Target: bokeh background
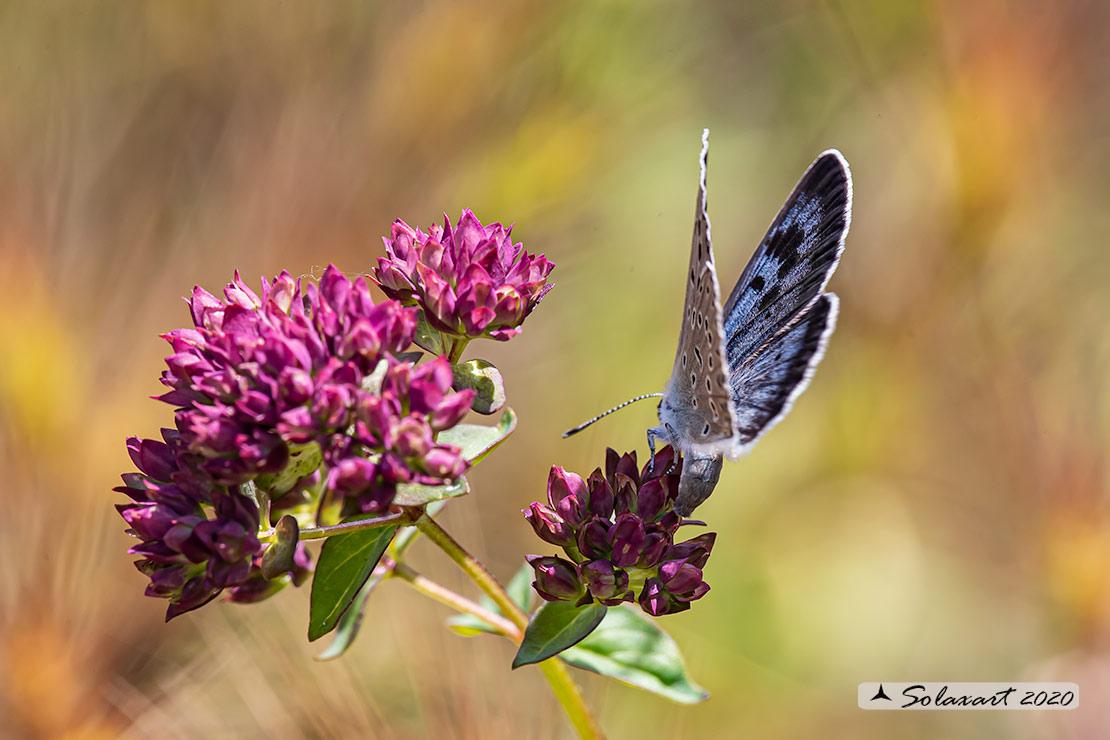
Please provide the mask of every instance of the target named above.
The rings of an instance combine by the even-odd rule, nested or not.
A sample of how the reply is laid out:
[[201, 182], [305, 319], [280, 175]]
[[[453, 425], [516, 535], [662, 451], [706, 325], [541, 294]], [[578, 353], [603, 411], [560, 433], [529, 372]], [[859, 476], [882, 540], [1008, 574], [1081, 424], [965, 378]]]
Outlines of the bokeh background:
[[[552, 462], [588, 474], [608, 446], [642, 451], [653, 405], [634, 407], [567, 442], [559, 432], [630, 395], [661, 389], [672, 363], [692, 220], [700, 129], [711, 127], [710, 206], [720, 279], [728, 289], [802, 170], [821, 149], [840, 147], [855, 173], [855, 215], [846, 254], [831, 287], [843, 298], [840, 325], [816, 380], [789, 417], [744, 460], [727, 466], [717, 493], [698, 511], [721, 536], [706, 574], [714, 590], [690, 612], [665, 618], [710, 701], [688, 708], [583, 673], [584, 689], [613, 737], [1110, 738], [1110, 393], [1110, 256], [1110, 78], [1110, 5], [1092, 0], [1051, 2], [582, 2], [0, 2], [0, 659], [0, 735], [16, 738], [202, 737], [563, 738], [569, 733], [537, 670], [509, 671], [509, 643], [457, 637], [441, 627], [447, 611], [392, 582], [375, 595], [359, 645], [339, 662], [313, 661], [323, 645], [306, 643], [306, 589], [249, 608], [218, 603], [164, 626], [164, 602], [144, 598], [110, 488], [129, 467], [124, 436], [154, 436], [171, 411], [151, 399], [167, 348], [157, 334], [189, 322], [181, 297], [197, 283], [217, 292], [233, 275], [318, 274], [329, 262], [352, 274], [370, 268], [394, 217], [423, 225], [468, 205], [485, 221], [516, 221], [515, 236], [556, 262], [555, 288], [514, 341], [471, 346], [505, 371], [519, 432], [474, 475], [474, 495], [449, 507], [443, 521], [506, 579], [526, 552], [544, 551], [518, 513], [542, 492]], [[855, 708], [856, 683], [867, 680], [1036, 680], [1078, 681], [1082, 707], [1073, 713], [882, 713]], [[445, 582], [465, 587], [438, 551], [418, 543], [411, 562]]]

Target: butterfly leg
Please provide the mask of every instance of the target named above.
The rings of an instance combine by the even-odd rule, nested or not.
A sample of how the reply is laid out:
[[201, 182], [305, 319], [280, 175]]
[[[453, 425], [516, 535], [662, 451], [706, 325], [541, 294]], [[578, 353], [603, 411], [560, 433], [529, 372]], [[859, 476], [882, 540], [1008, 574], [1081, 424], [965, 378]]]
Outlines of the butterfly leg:
[[[664, 472], [664, 476], [669, 475], [676, 469], [678, 461], [677, 453], [672, 459], [672, 462]], [[667, 439], [672, 440], [677, 439], [677, 436], [669, 424], [664, 424]]]
[[654, 468], [655, 452], [655, 440], [657, 437], [665, 440], [669, 439], [666, 428], [660, 427], [654, 427], [647, 430], [647, 439], [650, 452], [649, 473], [653, 472]]

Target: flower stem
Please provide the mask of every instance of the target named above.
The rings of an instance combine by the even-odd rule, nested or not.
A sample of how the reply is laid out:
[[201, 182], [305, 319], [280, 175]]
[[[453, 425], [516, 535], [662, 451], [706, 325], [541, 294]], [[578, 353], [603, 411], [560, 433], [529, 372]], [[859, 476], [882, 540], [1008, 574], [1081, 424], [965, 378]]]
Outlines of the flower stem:
[[[523, 636], [528, 624], [528, 618], [487, 569], [464, 549], [430, 517], [425, 514], [415, 521], [416, 528], [445, 552], [494, 602]], [[554, 694], [566, 712], [578, 735], [585, 740], [601, 740], [604, 736], [599, 724], [591, 713], [565, 665], [556, 659], [548, 659], [538, 664], [552, 688]]]
[[424, 576], [400, 561], [385, 564], [395, 577], [399, 577], [409, 583], [415, 590], [458, 611], [469, 614], [483, 621], [517, 643], [522, 640], [522, 633], [516, 625], [503, 617], [492, 612], [475, 602]]
[[[343, 522], [333, 525], [304, 528], [299, 531], [299, 540], [319, 539], [351, 532], [397, 525], [409, 525], [413, 523], [415, 514], [407, 510], [401, 512], [380, 517]], [[258, 533], [259, 542], [272, 542], [277, 535], [274, 530]]]
[[450, 349], [448, 355], [448, 361], [453, 365], [459, 361], [465, 348], [469, 342], [469, 339], [459, 337], [450, 342]]

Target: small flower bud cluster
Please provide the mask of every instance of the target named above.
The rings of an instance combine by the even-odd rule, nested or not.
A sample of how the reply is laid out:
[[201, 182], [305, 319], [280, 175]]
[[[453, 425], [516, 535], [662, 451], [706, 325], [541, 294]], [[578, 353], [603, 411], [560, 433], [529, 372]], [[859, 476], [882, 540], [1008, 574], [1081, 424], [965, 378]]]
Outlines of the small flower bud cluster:
[[676, 458], [673, 449], [665, 446], [656, 456], [654, 466], [637, 467], [635, 452], [622, 455], [609, 448], [604, 472], [598, 467], [586, 480], [560, 467], [552, 467], [548, 482], [548, 504], [534, 503], [523, 514], [543, 541], [559, 546], [569, 558], [532, 556], [527, 558], [535, 573], [534, 589], [547, 601], [563, 600], [586, 604], [595, 600], [609, 606], [636, 599], [643, 610], [654, 616], [682, 611], [710, 590], [701, 573], [714, 545], [716, 533], [708, 533], [680, 543], [673, 541], [682, 520], [673, 510], [681, 469], [681, 459], [670, 474], [664, 474]]
[[513, 244], [509, 231], [499, 223], [483, 226], [470, 210], [464, 210], [455, 227], [445, 215], [444, 226], [433, 225], [427, 234], [399, 220], [393, 223], [391, 237], [383, 238], [388, 256], [379, 259], [374, 279], [388, 295], [408, 306], [420, 305], [430, 326], [437, 331], [460, 337], [471, 338], [486, 336], [499, 340], [507, 340], [519, 333], [521, 324], [551, 288], [545, 281], [555, 266], [542, 255], [536, 256], [524, 251], [520, 243]]
[[[258, 540], [259, 512], [256, 504], [238, 484], [220, 485], [205, 474], [182, 463], [191, 458], [177, 430], [162, 430], [165, 441], [128, 439], [128, 450], [139, 472], [123, 474], [124, 486], [114, 489], [129, 496], [134, 503], [116, 506], [141, 543], [129, 551], [143, 557], [135, 565], [151, 579], [146, 595], [171, 599], [167, 620], [208, 603], [227, 587], [232, 600], [258, 600], [257, 592], [251, 599], [246, 597], [261, 579], [260, 560], [264, 548]], [[272, 594], [290, 582], [300, 582], [310, 570], [308, 557], [301, 544], [295, 555], [296, 566], [292, 572], [266, 583], [266, 591]]]

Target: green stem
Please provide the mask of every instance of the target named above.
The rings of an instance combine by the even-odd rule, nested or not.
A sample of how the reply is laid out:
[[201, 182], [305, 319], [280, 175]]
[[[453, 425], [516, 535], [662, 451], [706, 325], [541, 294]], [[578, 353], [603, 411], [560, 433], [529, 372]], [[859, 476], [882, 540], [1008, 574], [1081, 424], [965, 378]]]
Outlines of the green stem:
[[[415, 521], [416, 528], [439, 547], [490, 597], [522, 635], [527, 630], [528, 618], [486, 568], [465, 550], [430, 517], [425, 514]], [[578, 735], [585, 740], [602, 740], [604, 736], [599, 724], [589, 711], [579, 690], [565, 665], [556, 659], [548, 659], [538, 664], [552, 688], [556, 697], [566, 712]]]
[[[319, 539], [342, 534], [369, 529], [400, 525], [409, 525], [413, 523], [415, 514], [407, 510], [395, 514], [391, 514], [381, 517], [343, 522], [333, 525], [304, 528], [299, 531], [299, 540]], [[265, 532], [259, 533], [258, 538], [260, 542], [272, 542], [277, 535], [273, 529]]]
[[448, 361], [453, 365], [459, 361], [465, 348], [469, 342], [469, 339], [465, 338], [458, 338], [450, 342], [450, 349], [448, 353]]
[[384, 563], [384, 557], [383, 562], [393, 575], [406, 581], [417, 591], [458, 611], [469, 614], [481, 620], [519, 644], [522, 639], [522, 634], [515, 624], [483, 607], [477, 603], [428, 578], [401, 562]]

